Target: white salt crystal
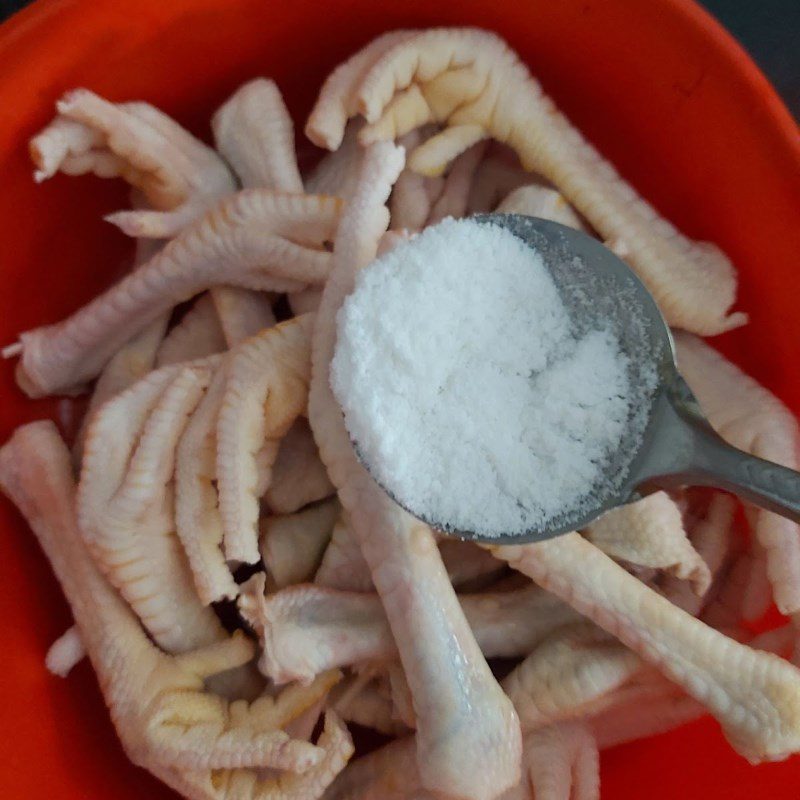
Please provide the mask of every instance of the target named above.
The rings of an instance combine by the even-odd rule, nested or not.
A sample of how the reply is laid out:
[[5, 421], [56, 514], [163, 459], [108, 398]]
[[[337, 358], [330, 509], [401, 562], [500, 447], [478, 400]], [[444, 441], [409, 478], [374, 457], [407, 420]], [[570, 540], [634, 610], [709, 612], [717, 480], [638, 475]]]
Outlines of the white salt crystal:
[[619, 447], [636, 401], [630, 384], [628, 362], [610, 325], [578, 336], [542, 257], [506, 229], [473, 221], [448, 219], [376, 260], [358, 275], [354, 292], [345, 300], [337, 320], [337, 346], [331, 369], [331, 386], [343, 409], [348, 432], [376, 480], [403, 505], [425, 519], [437, 521], [450, 528], [488, 535], [521, 533], [582, 506], [607, 476], [610, 457]]

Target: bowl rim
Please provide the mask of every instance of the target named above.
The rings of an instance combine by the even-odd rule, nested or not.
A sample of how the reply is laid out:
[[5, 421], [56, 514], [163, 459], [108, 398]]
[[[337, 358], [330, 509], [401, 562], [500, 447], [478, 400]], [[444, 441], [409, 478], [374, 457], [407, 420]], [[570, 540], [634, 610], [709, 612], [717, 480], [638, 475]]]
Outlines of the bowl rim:
[[[84, 37], [92, 42], [104, 26], [119, 22], [120, 0], [36, 0], [0, 24], [0, 97], [14, 97], [6, 88], [24, 89], [29, 96], [23, 100], [25, 124], [30, 124], [35, 115], [52, 116], [52, 101], [32, 90], [37, 80], [30, 77], [30, 64], [36, 64], [35, 72], [40, 73], [42, 69], [57, 71], [60, 65], [75, 63], [84, 47]], [[672, 18], [686, 35], [701, 41], [709, 56], [726, 73], [734, 91], [741, 93], [742, 101], [751, 103], [759, 112], [752, 122], [766, 149], [773, 149], [785, 163], [798, 165], [797, 180], [800, 180], [800, 140], [797, 124], [776, 90], [742, 46], [712, 15], [693, 0], [650, 0], [654, 9]], [[207, 7], [217, 0], [168, 0], [168, 2], [142, 2], [138, 13], [144, 13], [155, 28], [162, 21], [190, 11]], [[19, 147], [20, 130], [4, 132], [0, 124], [0, 169], [4, 158], [15, 158], [15, 152], [4, 145], [5, 141], [14, 141], [15, 147]], [[703, 730], [709, 730], [712, 723], [706, 718]], [[23, 420], [17, 417], [15, 425]]]
[[[694, 0], [650, 0], [661, 5], [661, 11], [670, 13], [704, 37], [710, 47], [765, 113], [767, 125], [790, 157], [800, 163], [800, 140], [797, 123], [775, 88], [750, 55], [738, 41], [713, 15]], [[74, 35], [80, 30], [90, 30], [119, 9], [118, 0], [93, 0], [89, 3], [78, 0], [36, 0], [13, 14], [0, 25], [0, 54], [4, 49], [10, 58], [0, 58], [0, 66], [6, 59], [13, 65], [15, 48], [25, 49], [25, 62], [38, 52], [52, 60], [52, 52], [73, 50], [80, 46], [80, 35], [64, 37], [62, 25], [56, 23], [56, 19], [68, 14], [70, 18], [70, 27]], [[183, 8], [200, 7], [203, 0], [172, 0], [160, 13], [177, 14]]]

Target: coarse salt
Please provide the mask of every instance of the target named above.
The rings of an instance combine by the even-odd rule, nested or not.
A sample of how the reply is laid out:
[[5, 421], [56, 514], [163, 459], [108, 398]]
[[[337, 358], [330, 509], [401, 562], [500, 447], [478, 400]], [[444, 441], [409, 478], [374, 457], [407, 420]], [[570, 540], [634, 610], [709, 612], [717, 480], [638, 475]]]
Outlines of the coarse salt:
[[331, 386], [344, 411], [345, 424], [359, 454], [377, 481], [403, 506], [443, 528], [488, 536], [520, 534], [585, 506], [609, 476], [611, 459], [625, 434], [637, 396], [629, 376], [628, 363], [611, 323], [578, 334], [540, 254], [504, 228], [476, 221], [447, 219], [373, 262], [359, 274], [353, 293], [345, 300], [337, 319], [337, 345], [331, 368]]

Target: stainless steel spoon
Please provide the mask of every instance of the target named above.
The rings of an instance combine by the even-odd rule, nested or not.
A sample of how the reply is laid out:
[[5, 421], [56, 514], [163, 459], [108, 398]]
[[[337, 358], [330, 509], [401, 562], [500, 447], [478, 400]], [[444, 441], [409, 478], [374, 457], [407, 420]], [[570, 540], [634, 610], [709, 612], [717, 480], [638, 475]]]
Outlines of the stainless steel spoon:
[[554, 518], [545, 528], [533, 528], [521, 534], [489, 536], [454, 528], [445, 520], [427, 518], [410, 507], [405, 509], [438, 530], [463, 538], [491, 544], [517, 544], [540, 541], [587, 526], [604, 512], [633, 501], [656, 489], [687, 485], [715, 487], [732, 492], [750, 502], [800, 523], [800, 473], [745, 453], [725, 442], [712, 428], [676, 366], [674, 344], [667, 325], [650, 293], [626, 263], [590, 235], [551, 221], [514, 214], [484, 214], [472, 219], [504, 227], [542, 255], [575, 325], [591, 328], [596, 322], [617, 319], [622, 348], [629, 358], [635, 379], [637, 370], [651, 375], [654, 366], [658, 379], [647, 399], [645, 433], [634, 440], [623, 440], [609, 467], [622, 477], [611, 491], [595, 494], [591, 508]]

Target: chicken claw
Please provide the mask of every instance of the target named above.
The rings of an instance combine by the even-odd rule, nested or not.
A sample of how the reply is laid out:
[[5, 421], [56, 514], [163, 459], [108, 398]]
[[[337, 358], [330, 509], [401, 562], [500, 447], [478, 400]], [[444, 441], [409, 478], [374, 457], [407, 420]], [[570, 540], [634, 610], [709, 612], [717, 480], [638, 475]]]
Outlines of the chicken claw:
[[[735, 532], [733, 528], [733, 523], [737, 505], [736, 500], [728, 494], [714, 493], [702, 518], [694, 521], [691, 527], [690, 538], [692, 546], [705, 564], [713, 586], [718, 577], [732, 560], [734, 553]], [[698, 616], [705, 607], [712, 592], [708, 591], [699, 594], [688, 584], [676, 575], [667, 575], [661, 582], [661, 590], [671, 602], [694, 616]]]
[[89, 426], [77, 502], [78, 517], [85, 541], [109, 580], [131, 606], [157, 643], [169, 652], [181, 652], [223, 639], [225, 634], [213, 611], [200, 603], [194, 591], [191, 576], [175, 531], [171, 486], [176, 446], [189, 416], [199, 402], [212, 374], [208, 367], [171, 367], [156, 371], [102, 407]]
[[[270, 80], [260, 78], [245, 83], [216, 111], [211, 123], [217, 148], [234, 170], [244, 188], [268, 188], [290, 193], [303, 193], [303, 187], [295, 155], [293, 124], [277, 86]], [[242, 288], [221, 286], [212, 288], [211, 294], [218, 311], [228, 345], [232, 346], [276, 323], [270, 306], [263, 294]]]
[[360, 674], [337, 686], [331, 699], [331, 705], [344, 720], [375, 730], [387, 736], [394, 737], [408, 733], [408, 729], [396, 716], [391, 694], [386, 691], [385, 678], [380, 677], [371, 680]]
[[[793, 415], [775, 396], [698, 338], [679, 333], [675, 338], [679, 370], [693, 391], [713, 427], [731, 444], [754, 455], [794, 469], [800, 468], [800, 429]], [[777, 608], [784, 614], [800, 614], [800, 526], [782, 516], [763, 510], [755, 512], [755, 534], [766, 553], [768, 574]]]
[[556, 724], [533, 732], [525, 740], [525, 767], [535, 800], [600, 800], [599, 752], [596, 740], [591, 730], [584, 722], [571, 721]]
[[586, 231], [586, 226], [572, 207], [556, 189], [538, 184], [527, 184], [512, 191], [497, 207], [496, 212], [501, 213], [521, 214], [551, 220], [575, 229]]
[[319, 568], [314, 578], [314, 582], [321, 586], [344, 591], [363, 592], [373, 591], [372, 576], [350, 524], [346, 513], [343, 509], [333, 528], [330, 542], [324, 554]]
[[433, 225], [447, 217], [460, 218], [466, 214], [469, 195], [475, 174], [486, 150], [487, 142], [480, 142], [465, 151], [454, 160], [449, 170], [441, 193], [433, 205], [427, 220], [427, 225]]
[[216, 428], [227, 376], [227, 363], [223, 363], [216, 372], [204, 396], [192, 414], [177, 446], [175, 468], [175, 513], [176, 531], [186, 554], [198, 597], [204, 605], [227, 598], [232, 599], [238, 595], [238, 589], [222, 552], [223, 530], [217, 489], [213, 483], [217, 480], [216, 465]]
[[156, 354], [155, 366], [159, 367], [192, 360], [223, 352], [226, 348], [226, 341], [219, 316], [210, 295], [203, 293], [175, 326], [167, 333]]
[[800, 749], [800, 670], [776, 656], [753, 650], [717, 632], [675, 606], [631, 575], [578, 534], [573, 533], [532, 545], [497, 547], [493, 552], [614, 635], [707, 707], [719, 721], [734, 748], [752, 762], [781, 760]]
[[339, 773], [344, 769], [354, 750], [351, 738], [337, 715], [330, 710], [325, 716], [324, 728], [316, 746], [324, 753], [317, 764], [303, 773], [285, 772], [273, 777], [264, 774], [264, 770], [246, 770], [242, 769], [205, 771], [151, 770], [168, 785], [190, 800], [316, 800], [321, 797]]
[[356, 186], [364, 151], [358, 142], [358, 134], [362, 126], [362, 120], [355, 119], [348, 124], [342, 141], [337, 150], [325, 155], [307, 177], [305, 181], [307, 192], [338, 196], [346, 201], [350, 199]]
[[[498, 800], [599, 800], [599, 762], [596, 742], [588, 727], [580, 723], [563, 723], [526, 735], [523, 742], [522, 765], [522, 778], [516, 785], [498, 796]], [[433, 800], [436, 796], [424, 790], [414, 757], [415, 736], [407, 736], [396, 740], [350, 763], [330, 788], [325, 800]]]
[[320, 460], [312, 434], [305, 419], [298, 419], [287, 432], [281, 441], [272, 469], [271, 478], [264, 497], [271, 511], [278, 514], [291, 514], [308, 505], [331, 496], [335, 491], [328, 477], [325, 467]]
[[332, 237], [342, 201], [331, 197], [280, 194], [269, 190], [245, 190], [224, 200], [131, 274], [64, 321], [21, 334], [22, 358], [17, 367], [17, 381], [29, 396], [37, 397], [52, 393], [76, 391], [82, 382], [92, 379], [123, 344], [172, 307], [215, 285], [228, 284], [254, 289], [284, 291], [301, 289], [307, 284], [326, 280], [331, 254], [317, 248]]
[[374, 39], [365, 47], [333, 71], [326, 80], [305, 127], [305, 133], [312, 142], [329, 150], [337, 150], [342, 143], [348, 118], [354, 116], [358, 110], [353, 101], [353, 94], [366, 72], [387, 52], [395, 45], [411, 37], [414, 32], [401, 30], [385, 34]]
[[469, 800], [489, 800], [516, 783], [520, 775], [521, 735], [517, 717], [489, 670], [457, 602], [430, 529], [398, 508], [374, 483], [356, 459], [329, 383], [329, 367], [335, 344], [335, 316], [346, 294], [352, 289], [356, 273], [375, 257], [379, 241], [389, 222], [386, 204], [392, 185], [404, 166], [403, 150], [381, 142], [366, 150], [357, 188], [344, 211], [334, 242], [334, 263], [315, 322], [312, 351], [312, 378], [309, 397], [309, 418], [322, 459], [348, 513], [389, 622], [412, 693], [416, 717], [419, 768], [425, 788]]
[[73, 446], [73, 456], [76, 464], [80, 465], [88, 426], [96, 411], [108, 400], [131, 386], [153, 369], [156, 363], [157, 355], [162, 346], [168, 320], [166, 314], [158, 318], [120, 348], [104, 367], [96, 382]]
[[270, 468], [277, 456], [280, 440], [301, 413], [305, 412], [310, 374], [310, 339], [313, 315], [305, 315], [292, 319], [243, 342], [232, 355], [217, 425], [217, 472], [220, 512], [222, 516], [225, 555], [229, 560], [251, 563], [259, 562], [258, 533], [259, 500], [256, 454], [264, 448], [268, 457], [262, 467]]
[[641, 658], [592, 624], [584, 621], [558, 629], [536, 646], [535, 650], [504, 679], [502, 686], [516, 708], [524, 731], [583, 715], [599, 699], [620, 686], [642, 669]]
[[429, 176], [441, 175], [449, 162], [486, 136], [507, 144], [517, 152], [524, 168], [547, 178], [607, 241], [625, 241], [629, 262], [656, 298], [670, 324], [705, 335], [717, 334], [746, 322], [744, 314], [727, 314], [735, 298], [736, 282], [733, 268], [724, 253], [707, 243], [697, 243], [680, 234], [634, 191], [555, 107], [513, 51], [497, 35], [473, 28], [440, 28], [398, 36], [376, 61], [368, 47], [350, 60], [373, 62], [365, 71], [353, 71], [349, 78], [324, 89], [310, 119], [318, 123], [323, 115], [331, 128], [324, 141], [335, 148], [344, 126], [343, 116], [363, 115], [369, 124], [359, 133], [362, 144], [396, 138], [431, 122], [445, 127], [409, 155], [410, 167]]
[[295, 154], [293, 124], [277, 86], [272, 80], [257, 78], [242, 85], [214, 114], [211, 124], [217, 148], [231, 166], [245, 188], [264, 187], [299, 193], [304, 190]]
[[232, 347], [263, 330], [276, 324], [276, 319], [267, 295], [263, 292], [239, 287], [227, 286], [211, 287], [210, 296], [218, 315], [224, 341], [228, 347]]
[[37, 168], [36, 181], [46, 180], [60, 170], [71, 175], [90, 173], [106, 178], [120, 176], [143, 193], [153, 210], [125, 211], [110, 215], [109, 219], [131, 235], [169, 238], [203, 212], [214, 200], [235, 189], [234, 179], [224, 163], [213, 150], [195, 138], [168, 116], [149, 104], [138, 102], [114, 104], [85, 89], [76, 89], [66, 94], [57, 104], [59, 115], [51, 124], [31, 140], [30, 151]]
[[708, 590], [711, 578], [708, 566], [694, 548], [686, 535], [680, 511], [676, 505], [665, 492], [657, 492], [643, 499], [610, 511], [588, 526], [585, 534], [587, 539], [612, 558], [624, 560], [638, 566], [661, 570], [680, 579], [689, 581], [698, 596], [702, 596]]
[[[263, 646], [260, 666], [263, 672], [278, 684], [293, 680], [308, 681], [327, 669], [370, 662], [385, 662], [397, 659], [397, 646], [393, 640], [385, 612], [377, 595], [370, 593], [346, 592], [314, 585], [297, 585], [265, 596], [263, 576], [255, 576], [242, 589], [239, 609], [258, 634]], [[464, 615], [480, 648], [487, 657], [517, 657], [528, 654], [553, 630], [578, 621], [580, 616], [567, 605], [532, 584], [529, 588], [495, 594], [490, 592], [461, 595], [459, 599]]]
[[[246, 664], [253, 656], [253, 644], [241, 633], [176, 657], [163, 653], [150, 641], [129, 609], [98, 571], [79, 534], [75, 512], [75, 488], [69, 453], [49, 420], [21, 427], [0, 451], [0, 487], [20, 508], [39, 540], [63, 588], [122, 743], [131, 760], [162, 777], [164, 773], [192, 775], [248, 767], [269, 767], [300, 772], [311, 771], [325, 761], [325, 751], [307, 742], [292, 740], [274, 725], [282, 725], [318, 701], [337, 678], [327, 674], [310, 690], [290, 688], [290, 694], [260, 698], [252, 703], [226, 701], [207, 692], [203, 681], [211, 676]], [[192, 797], [228, 797], [227, 793], [209, 794], [193, 793]]]

